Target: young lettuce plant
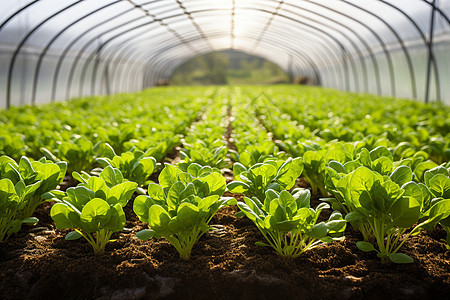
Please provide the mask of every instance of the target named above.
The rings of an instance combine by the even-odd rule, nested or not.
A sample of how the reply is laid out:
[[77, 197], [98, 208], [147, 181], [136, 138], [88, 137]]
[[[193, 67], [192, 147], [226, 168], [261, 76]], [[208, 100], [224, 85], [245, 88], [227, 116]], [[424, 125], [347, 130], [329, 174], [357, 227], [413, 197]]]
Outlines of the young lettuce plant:
[[142, 187], [149, 183], [147, 179], [156, 171], [157, 165], [156, 159], [152, 157], [147, 157], [144, 152], [139, 150], [135, 150], [132, 152], [124, 152], [119, 156], [115, 155], [111, 158], [104, 157], [96, 159], [96, 162], [100, 164], [103, 168], [109, 166], [119, 169], [126, 180], [132, 181], [138, 183], [139, 186]]
[[303, 166], [301, 158], [289, 158], [285, 161], [281, 160], [270, 160], [263, 163], [258, 163], [247, 169], [246, 167], [239, 163], [235, 163], [233, 166], [233, 171], [236, 181], [230, 182], [227, 187], [231, 193], [241, 193], [249, 197], [255, 197], [262, 201], [265, 197], [265, 192], [269, 189], [279, 192], [290, 189], [294, 186], [296, 179], [299, 177], [303, 170]]
[[199, 164], [203, 166], [209, 166], [220, 169], [226, 167], [229, 163], [226, 156], [227, 152], [227, 148], [225, 146], [221, 146], [213, 149], [199, 147], [191, 149], [182, 149], [180, 152], [181, 159], [184, 160], [178, 164], [181, 170], [186, 171], [190, 164], [194, 163]]
[[[332, 208], [340, 211], [346, 214], [353, 212], [358, 211], [358, 207], [350, 199], [351, 193], [355, 187], [366, 184], [364, 180], [368, 180], [368, 185], [372, 184], [373, 177], [363, 178], [359, 178], [360, 182], [357, 182], [358, 178], [349, 175], [357, 169], [364, 168], [357, 172], [365, 174], [362, 170], [366, 170], [367, 168], [360, 166], [354, 170], [353, 162], [347, 163], [343, 165], [336, 161], [330, 161], [326, 169], [326, 184], [327, 190], [336, 198], [322, 198], [321, 200], [329, 202], [332, 204]], [[388, 178], [399, 186], [405, 185], [407, 183], [411, 183], [413, 176], [411, 169], [406, 166], [400, 166], [391, 174]], [[364, 241], [369, 241], [374, 238], [372, 230], [368, 224], [355, 219], [350, 221], [352, 227], [358, 230], [362, 233]], [[372, 172], [378, 176], [382, 177], [378, 172]], [[347, 169], [351, 169], [350, 173]], [[353, 182], [349, 182], [351, 178]], [[356, 195], [359, 195], [357, 191]]]
[[143, 240], [147, 240], [153, 237], [158, 238], [165, 237], [177, 250], [181, 258], [185, 260], [190, 259], [192, 248], [202, 235], [211, 229], [209, 222], [216, 212], [223, 206], [236, 204], [236, 199], [228, 197], [221, 197], [226, 189], [226, 182], [222, 174], [215, 172], [209, 167], [204, 168], [194, 164], [189, 167], [188, 172], [184, 172], [172, 165], [166, 165], [159, 177], [159, 184], [150, 183], [148, 187], [148, 196], [141, 195], [135, 199], [133, 209], [141, 221], [148, 223], [151, 229], [143, 230], [137, 233], [137, 237]]
[[[424, 175], [424, 184], [420, 183], [416, 185], [420, 187], [413, 190], [415, 194], [421, 193], [420, 196], [422, 196], [424, 200], [424, 207], [423, 212], [424, 218], [430, 214], [430, 209], [433, 205], [442, 201], [450, 201], [450, 171], [446, 168], [442, 166], [438, 166], [425, 172]], [[448, 249], [450, 249], [450, 217], [440, 219], [439, 224], [447, 231], [447, 236], [445, 242]]]
[[18, 212], [18, 219], [25, 219], [31, 217], [36, 208], [41, 204], [47, 200], [47, 193], [54, 189], [62, 182], [66, 172], [67, 167], [67, 163], [63, 162], [54, 163], [50, 162], [43, 158], [38, 161], [30, 161], [27, 157], [23, 156], [17, 164], [13, 159], [3, 155], [0, 159], [0, 174], [1, 178], [9, 178], [15, 187], [21, 182], [20, 187], [20, 192], [25, 194], [21, 195], [23, 199]]
[[274, 160], [280, 153], [277, 146], [270, 140], [267, 140], [259, 144], [247, 145], [244, 151], [240, 153], [233, 150], [229, 150], [230, 155], [234, 162], [238, 162], [247, 168], [248, 168], [258, 163], [262, 163], [267, 160]]
[[82, 237], [86, 239], [93, 248], [95, 254], [103, 254], [107, 243], [113, 241], [109, 239], [113, 233], [123, 230], [126, 221], [123, 209], [130, 199], [137, 186], [137, 183], [127, 181], [114, 185], [112, 180], [116, 180], [115, 176], [119, 181], [121, 176], [116, 176], [120, 171], [108, 166], [109, 174], [113, 176], [109, 182], [100, 177], [92, 176], [76, 187], [68, 188], [65, 195], [62, 199], [52, 198], [57, 202], [51, 207], [50, 215], [55, 222], [58, 229], [75, 229], [64, 237], [67, 240], [74, 240]]
[[15, 186], [10, 179], [6, 178], [0, 180], [0, 242], [6, 240], [10, 235], [19, 231], [22, 224], [26, 223], [29, 224], [34, 224], [38, 222], [38, 219], [34, 217], [20, 218], [20, 213], [27, 200], [39, 186], [35, 184], [35, 185], [26, 186], [21, 180]]
[[[413, 196], [405, 191], [398, 183], [402, 183], [412, 177], [412, 172], [409, 167], [401, 166], [390, 177], [384, 176], [365, 167], [361, 167], [335, 181], [335, 187], [349, 212], [345, 218], [348, 222], [352, 222], [363, 234], [365, 241], [357, 242], [357, 247], [364, 252], [376, 251], [383, 264], [390, 260], [395, 263], [409, 263], [413, 261], [411, 257], [398, 252], [401, 247], [410, 236], [418, 234], [423, 226], [436, 223], [450, 214], [449, 210], [450, 200], [441, 201], [433, 205], [429, 211], [428, 217], [413, 228], [407, 235], [402, 238], [406, 231], [420, 220], [421, 214], [421, 205], [422, 198]], [[369, 242], [372, 236], [375, 241], [377, 249]]]
[[105, 152], [109, 154], [113, 151], [110, 145], [105, 143], [99, 142], [94, 145], [90, 140], [83, 136], [74, 135], [71, 140], [61, 142], [53, 152], [43, 147], [40, 149], [46, 158], [56, 163], [64, 160], [68, 165], [67, 170], [70, 175], [74, 171], [89, 171], [91, 170], [97, 156], [105, 156]]
[[334, 211], [327, 222], [316, 223], [322, 209], [330, 208], [328, 204], [322, 203], [315, 209], [310, 207], [310, 194], [309, 190], [303, 189], [295, 189], [292, 194], [285, 190], [278, 193], [270, 188], [265, 194], [266, 196], [263, 203], [255, 197], [251, 199], [247, 197], [244, 198], [245, 203], [240, 202], [237, 204], [240, 209], [248, 218], [254, 222], [269, 244], [257, 242], [257, 245], [268, 246], [272, 247], [280, 256], [290, 257], [294, 258], [299, 256], [308, 249], [311, 249], [322, 243], [330, 242], [341, 238], [347, 225], [340, 212]]
[[305, 179], [309, 184], [311, 188], [313, 195], [318, 193], [323, 196], [327, 196], [327, 192], [324, 185], [324, 170], [326, 163], [326, 150], [322, 150], [312, 151], [306, 151], [303, 156], [304, 169], [302, 173]]
[[343, 163], [350, 161], [353, 157], [352, 149], [346, 149], [349, 148], [353, 148], [352, 144], [344, 144], [338, 143], [331, 146], [330, 149], [326, 150], [325, 149], [313, 151], [306, 151], [303, 156], [304, 169], [302, 174], [307, 182], [310, 184], [313, 195], [318, 193], [322, 196], [327, 196], [328, 193], [325, 187], [325, 167], [328, 162], [332, 160], [336, 160]]

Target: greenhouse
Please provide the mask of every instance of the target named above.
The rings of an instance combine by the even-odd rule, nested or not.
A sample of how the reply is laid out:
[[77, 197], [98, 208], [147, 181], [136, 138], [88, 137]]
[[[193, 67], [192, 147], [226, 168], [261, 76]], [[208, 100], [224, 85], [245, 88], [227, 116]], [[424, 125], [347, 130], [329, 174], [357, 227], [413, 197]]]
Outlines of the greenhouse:
[[362, 299], [448, 299], [450, 288], [450, 0], [152, 0], [2, 0], [0, 18], [0, 292], [3, 299]]

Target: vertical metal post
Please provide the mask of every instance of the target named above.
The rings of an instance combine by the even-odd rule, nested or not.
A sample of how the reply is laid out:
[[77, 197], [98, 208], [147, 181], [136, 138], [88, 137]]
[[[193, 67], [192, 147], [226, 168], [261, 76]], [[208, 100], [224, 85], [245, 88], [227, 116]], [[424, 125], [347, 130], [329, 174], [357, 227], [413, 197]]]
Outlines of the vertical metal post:
[[292, 54], [289, 54], [288, 59], [288, 71], [289, 83], [293, 83], [294, 81], [294, 77], [292, 68], [293, 64], [293, 58]]
[[429, 38], [427, 45], [428, 45], [428, 60], [427, 67], [426, 82], [426, 86], [425, 103], [429, 102], [430, 87], [431, 65], [432, 61], [434, 61], [434, 56], [432, 51], [433, 45], [434, 20], [435, 14], [435, 4], [436, 0], [432, 0], [432, 9], [430, 21], [430, 25]]

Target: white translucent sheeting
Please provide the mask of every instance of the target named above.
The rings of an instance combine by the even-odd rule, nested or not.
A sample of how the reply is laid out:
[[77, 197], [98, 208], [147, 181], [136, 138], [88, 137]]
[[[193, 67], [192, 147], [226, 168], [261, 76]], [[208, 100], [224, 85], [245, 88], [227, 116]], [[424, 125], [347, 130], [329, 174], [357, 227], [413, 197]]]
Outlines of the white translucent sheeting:
[[[235, 49], [270, 60], [294, 76], [308, 76], [318, 85], [351, 91], [450, 103], [450, 87], [447, 83], [450, 79], [450, 0], [436, 0], [432, 37], [431, 33], [432, 1], [418, 0], [219, 0], [136, 0], [3, 0], [0, 18], [0, 106], [40, 103], [90, 95], [139, 90], [156, 84], [159, 80], [170, 78], [178, 66], [197, 56], [219, 50]], [[432, 53], [428, 45], [432, 38], [433, 42]]]

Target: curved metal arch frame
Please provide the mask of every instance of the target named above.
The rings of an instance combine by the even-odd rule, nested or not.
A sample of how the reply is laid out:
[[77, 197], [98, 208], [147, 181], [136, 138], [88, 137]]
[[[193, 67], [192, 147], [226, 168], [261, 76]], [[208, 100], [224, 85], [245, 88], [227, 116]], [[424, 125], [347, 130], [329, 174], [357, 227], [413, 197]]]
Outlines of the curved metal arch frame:
[[[33, 33], [45, 23], [60, 13], [79, 3], [84, 0], [80, 0], [69, 5], [65, 7], [59, 11], [48, 17], [43, 21], [36, 27], [29, 32], [26, 37], [21, 41], [16, 49], [14, 57], [11, 62], [10, 67], [10, 71], [7, 80], [8, 84], [7, 89], [7, 107], [11, 106], [10, 105], [11, 87], [11, 79], [14, 67], [15, 58], [26, 41]], [[28, 9], [40, 0], [36, 0], [27, 4], [21, 8], [9, 17], [0, 25], [0, 31], [9, 21], [13, 19], [19, 14], [25, 10]], [[450, 21], [446, 14], [442, 10], [425, 0], [421, 0], [432, 7], [434, 6], [435, 10], [450, 25]], [[414, 27], [418, 25], [411, 21], [413, 21], [411, 17], [399, 8], [397, 6], [397, 10], [407, 17], [408, 21], [412, 23]], [[435, 75], [437, 88], [435, 89], [439, 95], [439, 76]], [[435, 61], [433, 61], [435, 74], [439, 75], [438, 74], [438, 69]], [[387, 26], [391, 27], [391, 25], [385, 21]], [[398, 39], [403, 42], [403, 41], [398, 34]], [[385, 1], [378, 0], [386, 5]], [[350, 3], [344, 0], [341, 0], [346, 3]]]
[[[146, 70], [150, 69], [151, 63], [151, 61], [159, 56], [158, 53], [163, 53], [173, 48], [180, 46], [179, 44], [171, 44], [167, 46], [158, 50], [157, 52], [153, 53], [146, 64], [142, 69]], [[129, 53], [123, 52], [125, 48], [127, 52], [131, 52], [133, 51], [124, 47], [122, 50], [123, 53], [118, 53], [113, 56], [120, 56], [127, 57]], [[138, 76], [136, 73], [131, 71], [135, 69], [134, 66], [138, 67], [137, 66], [137, 62], [136, 64], [134, 64], [129, 67], [130, 71], [129, 70], [130, 74], [131, 72], [136, 76], [134, 77]], [[224, 36], [224, 34], [223, 34], [217, 33], [219, 34], [215, 34], [211, 35], [210, 33], [211, 38], [215, 38], [219, 36]], [[117, 72], [117, 68], [113, 71], [112, 78], [114, 78], [115, 77]], [[200, 40], [200, 38], [198, 37], [193, 37], [193, 38], [189, 40], [195, 41]], [[105, 58], [105, 60], [113, 61], [116, 62], [117, 60], [113, 58]], [[140, 61], [140, 58], [135, 59], [133, 56], [133, 60]], [[212, 51], [205, 51], [205, 54], [210, 52]], [[123, 77], [123, 75], [120, 76]], [[146, 54], [141, 54], [144, 55]]]
[[[56, 100], [55, 99], [57, 82], [59, 77], [58, 76], [59, 73], [64, 60], [72, 47], [80, 40], [86, 35], [90, 32], [95, 29], [95, 27], [91, 27], [80, 34], [73, 39], [64, 50], [58, 61], [55, 71], [53, 79], [52, 90], [52, 101]], [[82, 55], [84, 50], [88, 48], [90, 41], [94, 41], [98, 39], [101, 35], [106, 34], [122, 26], [127, 25], [144, 18], [144, 16], [137, 19], [132, 19], [112, 28], [108, 28], [108, 29], [104, 31], [99, 35], [85, 43], [81, 50], [76, 54], [75, 59], [78, 60]], [[97, 25], [97, 27], [108, 23], [109, 22], [113, 21], [118, 17], [126, 14], [130, 12], [134, 11], [134, 7], [113, 16], [103, 21]], [[70, 86], [66, 84], [66, 99], [69, 94]], [[151, 3], [156, 1], [150, 1]], [[68, 83], [72, 81], [68, 80]]]
[[[12, 83], [11, 81], [13, 74], [15, 62], [18, 55], [21, 49], [29, 38], [42, 26], [49, 21], [61, 13], [80, 3], [85, 0], [79, 0], [74, 2], [53, 14], [49, 16], [41, 22], [28, 32], [26, 36], [21, 40], [16, 48], [10, 61], [8, 69], [7, 84], [7, 92], [6, 105], [9, 109], [11, 102], [10, 104], [11, 98], [11, 87]], [[34, 4], [38, 2], [34, 2], [22, 10], [29, 9]], [[6, 23], [2, 24], [6, 26]]]
[[[346, 0], [342, 0], [343, 2], [348, 4], [374, 17], [382, 22], [396, 38], [401, 47], [405, 57], [406, 58], [409, 71], [411, 78], [412, 89], [413, 97], [415, 100], [417, 97], [417, 90], [416, 86], [415, 77], [412, 61], [409, 52], [405, 46], [403, 40], [395, 29], [387, 22], [384, 19], [377, 15], [360, 6], [353, 3], [351, 3]], [[395, 98], [396, 95], [395, 86], [394, 85], [392, 93]], [[384, 2], [378, 1], [382, 4]]]
[[[413, 98], [417, 98], [417, 91], [416, 84], [415, 75], [411, 58], [407, 49], [404, 45], [403, 40], [395, 29], [387, 22], [382, 18], [352, 3], [350, 3], [344, 0], [343, 2], [367, 13], [373, 16], [379, 20], [385, 25], [387, 26], [389, 30], [393, 33], [401, 47], [407, 62], [408, 67], [411, 79], [411, 82]], [[407, 17], [408, 21], [414, 26], [421, 32], [417, 25], [411, 17], [403, 11], [397, 7], [384, 2], [384, 1], [379, 0], [384, 4], [388, 5], [396, 10], [400, 12]], [[391, 78], [395, 78], [392, 73], [393, 69], [393, 66], [390, 67], [391, 73]], [[443, 12], [439, 10], [439, 11], [444, 17], [448, 22], [448, 19]], [[321, 5], [313, 1], [307, 1], [317, 5]], [[395, 87], [393, 87], [392, 91], [395, 97]], [[436, 83], [438, 86], [438, 76], [435, 75], [437, 79]], [[431, 5], [433, 4], [428, 2], [424, 0], [427, 4]], [[360, 24], [368, 28], [366, 25], [360, 22]], [[287, 5], [295, 6], [294, 5], [287, 3], [285, 4]], [[348, 17], [347, 15], [340, 13], [342, 15]], [[434, 68], [435, 72], [437, 72], [437, 68]], [[379, 37], [378, 41], [382, 41]], [[376, 34], [373, 30], [372, 33]], [[434, 59], [433, 62], [436, 66]], [[354, 19], [358, 22], [359, 20]], [[436, 89], [439, 91], [439, 88]]]
[[[163, 48], [156, 52], [151, 55], [153, 56], [150, 57], [148, 62], [146, 63], [147, 67], [144, 68], [149, 69], [151, 69], [152, 64], [152, 60], [157, 58], [158, 56], [158, 54], [163, 53], [169, 49], [175, 47], [180, 46], [175, 44], [167, 47]], [[134, 69], [133, 66], [131, 66], [129, 67], [130, 71], [129, 72]], [[208, 51], [207, 50], [204, 54], [208, 53]], [[143, 57], [146, 54], [142, 54]], [[139, 61], [139, 58], [135, 60]], [[110, 59], [113, 61], [114, 61], [114, 59]], [[266, 59], [270, 59], [268, 58], [266, 57]], [[239, 50], [241, 50], [240, 47]], [[115, 74], [112, 75], [115, 76]], [[250, 51], [245, 51], [248, 52]], [[257, 54], [260, 55], [262, 54]], [[192, 57], [194, 56], [189, 56]], [[279, 65], [278, 62], [277, 64]]]
[[[389, 50], [388, 50], [386, 45], [380, 36], [373, 29], [366, 25], [362, 22], [348, 15], [345, 15], [346, 17], [356, 22], [361, 25], [367, 29], [368, 29], [378, 42], [382, 48], [387, 62], [389, 71], [391, 88], [392, 91], [395, 91], [395, 83], [394, 70], [391, 56]], [[305, 0], [316, 5], [318, 5], [321, 7], [325, 7], [313, 1]], [[328, 9], [334, 12], [338, 13], [337, 11], [333, 9], [329, 8]], [[341, 0], [341, 2], [345, 3], [345, 0]], [[341, 13], [339, 13], [341, 16], [345, 16]]]
[[[124, 47], [123, 46], [121, 50], [117, 51], [114, 52], [116, 57], [120, 55], [127, 57], [129, 57], [129, 53], [128, 52], [133, 52], [133, 48], [129, 49], [125, 50], [125, 51], [129, 51], [124, 53], [126, 54], [122, 54], [124, 50], [123, 49], [125, 49], [128, 47]], [[164, 47], [163, 49], [158, 51], [153, 54], [152, 55], [150, 58], [151, 59], [156, 55], [161, 54], [159, 53], [164, 53], [164, 49], [165, 49]], [[115, 61], [115, 59], [111, 59], [107, 56], [106, 55], [105, 60]], [[136, 44], [140, 42], [138, 42], [133, 42], [133, 44]], [[140, 61], [140, 58], [134, 60], [139, 61]], [[324, 45], [324, 47], [327, 47], [327, 45]], [[146, 54], [141, 54], [144, 55], [148, 55]], [[321, 42], [320, 40], [317, 41]], [[148, 62], [147, 65], [149, 65]], [[132, 67], [129, 68], [132, 69]]]
[[[73, 77], [79, 60], [81, 59], [84, 54], [85, 50], [89, 48], [89, 46], [96, 42], [97, 41], [105, 34], [112, 32], [117, 29], [121, 28], [125, 24], [128, 25], [137, 21], [137, 20], [141, 20], [145, 18], [146, 17], [142, 17], [140, 18], [128, 21], [123, 24], [119, 25], [116, 26], [107, 30], [101, 34], [96, 36], [92, 38], [86, 43], [84, 45], [78, 52], [76, 55], [74, 60], [70, 65], [69, 73], [67, 81], [66, 90], [66, 98], [70, 100], [70, 89], [71, 91]], [[153, 24], [156, 22], [145, 22], [145, 23], [135, 26], [136, 27], [142, 27], [146, 25]], [[92, 56], [90, 55], [87, 59], [88, 59]], [[86, 71], [81, 71], [84, 72]]]
[[[201, 10], [203, 11], [199, 11], [201, 12], [210, 11], [208, 10]], [[175, 16], [171, 16], [173, 17], [177, 17], [179, 15], [173, 15]], [[86, 64], [89, 62], [87, 61], [84, 63]], [[81, 83], [83, 80], [80, 80]], [[125, 31], [124, 34], [126, 33]], [[191, 13], [193, 13], [192, 11]]]
[[[424, 47], [426, 48], [427, 46], [427, 41], [426, 37], [424, 33], [414, 19], [398, 7], [384, 0], [378, 0], [391, 7], [403, 15], [413, 26], [419, 34], [423, 42]], [[438, 67], [436, 62], [433, 58], [432, 62], [433, 66], [433, 69], [435, 73], [436, 83], [435, 81], [436, 86], [435, 88], [437, 92], [437, 100], [439, 103], [441, 99], [440, 96], [440, 80], [438, 74]]]
[[[144, 70], [147, 70], [152, 69], [153, 65], [153, 63], [152, 65], [153, 60], [157, 59], [160, 53], [163, 53], [168, 50], [175, 47], [180, 46], [175, 44], [176, 45], [170, 45], [167, 47], [161, 49], [157, 52], [152, 54], [151, 58], [150, 56], [144, 68]], [[304, 57], [309, 61], [308, 65], [313, 65], [312, 59], [307, 55], [305, 53]], [[312, 71], [316, 71], [317, 73], [317, 67]], [[128, 68], [131, 70], [134, 68], [132, 67]], [[216, 34], [216, 36], [220, 36], [220, 34]], [[290, 50], [295, 50], [293, 49], [287, 48]], [[205, 54], [209, 53], [207, 52], [203, 53]], [[194, 56], [188, 56], [191, 58]], [[283, 67], [278, 64], [279, 66], [283, 68]], [[249, 38], [246, 39], [250, 40]], [[278, 44], [277, 44], [278, 46], [280, 45]], [[238, 49], [241, 50], [243, 49]]]
[[[393, 89], [394, 94], [395, 93], [395, 89]], [[393, 76], [392, 73], [391, 76]], [[414, 80], [413, 83], [414, 85]], [[312, 3], [314, 3], [313, 1]], [[93, 77], [95, 77], [94, 75]], [[367, 27], [367, 26], [366, 25], [366, 27]], [[380, 40], [381, 42], [381, 39]], [[350, 41], [351, 41], [351, 40], [350, 39]], [[391, 69], [392, 71], [392, 68]], [[414, 93], [414, 92], [413, 91], [413, 93]]]
[[[327, 32], [321, 29], [311, 25], [292, 18], [284, 15], [278, 15], [287, 19], [314, 29], [315, 30], [322, 33], [328, 37], [336, 43], [337, 43], [343, 54], [343, 62], [344, 66], [346, 66], [346, 61], [348, 54], [347, 50], [339, 40]], [[349, 78], [348, 70], [344, 67], [345, 76], [346, 80], [345, 81], [348, 85]], [[206, 10], [194, 11], [191, 11], [191, 13], [196, 13], [204, 11], [213, 11], [210, 9]], [[250, 8], [245, 8], [241, 7], [238, 9], [243, 10], [254, 10], [256, 9]], [[258, 9], [257, 11], [263, 12], [271, 14], [271, 12], [264, 10], [262, 10]], [[358, 74], [355, 70], [353, 65], [353, 70], [354, 74]], [[166, 19], [168, 18], [167, 16]]]
[[31, 103], [33, 104], [35, 103], [39, 74], [42, 61], [45, 55], [53, 43], [66, 31], [79, 22], [88, 17], [106, 8], [118, 3], [122, 3], [122, 0], [117, 0], [102, 6], [88, 13], [77, 19], [65, 27], [56, 34], [46, 45], [43, 50], [40, 54], [36, 66], [32, 86], [32, 94]]
[[[347, 36], [347, 34], [337, 29], [318, 21], [313, 20], [307, 17], [294, 13], [303, 19], [306, 19], [310, 21], [325, 27], [326, 28], [330, 29], [336, 32], [342, 36], [346, 38], [355, 50], [358, 52], [360, 51], [358, 46]], [[357, 90], [359, 90], [359, 84], [357, 78], [360, 76], [354, 76], [355, 83], [354, 83]], [[360, 62], [363, 67], [363, 71], [366, 71], [365, 65], [363, 61], [362, 62], [360, 58]], [[353, 64], [353, 71], [357, 70], [357, 69]], [[367, 76], [366, 72], [363, 72], [363, 76], [365, 77]], [[326, 17], [323, 18], [328, 19], [328, 20], [332, 21], [332, 20]], [[278, 11], [276, 15], [280, 15]], [[338, 21], [335, 23], [340, 25]], [[273, 12], [272, 15], [274, 15]], [[290, 12], [293, 13], [295, 12]]]
[[[316, 80], [320, 82], [320, 78], [318, 74], [317, 67], [311, 59], [306, 55], [301, 55], [304, 53], [295, 56], [295, 58], [301, 60], [303, 65], [310, 66], [307, 68], [311, 69], [314, 76]], [[170, 76], [175, 70], [180, 65], [194, 57], [190, 55], [184, 55], [184, 59], [182, 55], [178, 55], [180, 63], [176, 63], [174, 60], [170, 62], [171, 68], [161, 67], [161, 69], [166, 70]], [[148, 66], [143, 67], [144, 70], [149, 70], [150, 68], [148, 65], [152, 65], [154, 72], [157, 78], [161, 76], [156, 74], [161, 73], [157, 66], [160, 62], [163, 63], [166, 61], [159, 56], [154, 54], [151, 61], [147, 62], [147, 65]], [[285, 46], [281, 46], [275, 42], [263, 41], [268, 44], [273, 48], [272, 52], [276, 52], [276, 49], [280, 47], [288, 51], [294, 52], [296, 50]], [[169, 51], [177, 48], [181, 45], [172, 44], [160, 51]], [[240, 36], [237, 38], [251, 41], [255, 40], [248, 36]], [[222, 35], [218, 34], [217, 36], [219, 37]], [[209, 52], [205, 52], [206, 55]]]

